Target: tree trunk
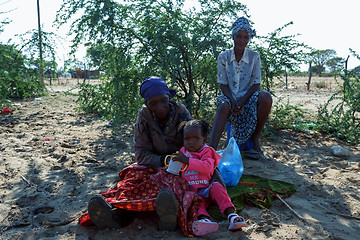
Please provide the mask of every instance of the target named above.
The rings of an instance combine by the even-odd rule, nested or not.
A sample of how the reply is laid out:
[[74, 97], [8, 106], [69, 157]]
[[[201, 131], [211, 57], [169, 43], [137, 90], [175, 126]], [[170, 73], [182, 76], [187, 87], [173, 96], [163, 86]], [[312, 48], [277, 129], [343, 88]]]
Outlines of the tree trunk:
[[44, 79], [43, 70], [43, 64], [42, 47], [42, 33], [40, 19], [40, 11], [39, 0], [37, 0], [37, 5], [38, 21], [38, 30], [39, 44], [40, 66], [40, 73], [41, 81], [45, 80]]
[[310, 90], [310, 86], [311, 82], [312, 72], [311, 68], [312, 62], [309, 62], [309, 78], [307, 84], [307, 90], [309, 91]]
[[344, 72], [345, 70], [344, 75], [345, 75], [343, 83], [344, 96], [345, 96], [346, 90], [346, 88], [348, 84], [349, 79], [347, 79], [348, 72], [347, 70], [348, 64], [349, 54], [347, 58], [345, 61], [345, 68]]
[[84, 78], [83, 83], [85, 83], [87, 77], [87, 73], [86, 66], [84, 63], [84, 71], [83, 69]]
[[348, 63], [349, 55], [348, 55], [346, 60], [345, 61], [345, 71], [344, 69], [345, 78], [348, 74], [347, 67], [348, 67]]
[[318, 67], [318, 74], [320, 78], [322, 75], [322, 66], [318, 66], [317, 69]]

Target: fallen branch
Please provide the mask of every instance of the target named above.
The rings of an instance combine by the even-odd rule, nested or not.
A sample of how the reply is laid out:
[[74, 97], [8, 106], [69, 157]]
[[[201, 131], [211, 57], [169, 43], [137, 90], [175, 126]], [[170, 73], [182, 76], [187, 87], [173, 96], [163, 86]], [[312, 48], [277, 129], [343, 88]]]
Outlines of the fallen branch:
[[285, 204], [286, 207], [288, 207], [288, 209], [292, 211], [301, 221], [302, 221], [306, 220], [301, 216], [284, 201], [277, 193], [276, 196], [281, 202]]
[[340, 216], [346, 218], [351, 219], [360, 220], [360, 218], [358, 217], [356, 217], [348, 215], [341, 214], [333, 212], [328, 211], [324, 213], [329, 214], [331, 214]]
[[66, 225], [72, 222], [78, 218], [76, 217], [77, 216], [73, 217], [67, 220], [60, 222], [54, 222], [44, 221], [43, 224], [44, 225], [51, 227], [57, 226], [61, 226]]
[[3, 233], [5, 231], [11, 230], [9, 229], [16, 228], [25, 227], [31, 225], [30, 223], [26, 222], [24, 223], [17, 223], [7, 227], [4, 228], [6, 229], [2, 229]]

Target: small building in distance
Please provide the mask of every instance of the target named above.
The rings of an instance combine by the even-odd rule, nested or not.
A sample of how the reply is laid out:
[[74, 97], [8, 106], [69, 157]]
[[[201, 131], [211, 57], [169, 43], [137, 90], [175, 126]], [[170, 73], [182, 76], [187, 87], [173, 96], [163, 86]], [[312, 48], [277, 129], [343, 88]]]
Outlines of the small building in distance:
[[100, 71], [98, 70], [83, 70], [79, 68], [76, 69], [76, 70], [72, 72], [71, 76], [72, 78], [83, 79], [97, 79], [100, 74]]

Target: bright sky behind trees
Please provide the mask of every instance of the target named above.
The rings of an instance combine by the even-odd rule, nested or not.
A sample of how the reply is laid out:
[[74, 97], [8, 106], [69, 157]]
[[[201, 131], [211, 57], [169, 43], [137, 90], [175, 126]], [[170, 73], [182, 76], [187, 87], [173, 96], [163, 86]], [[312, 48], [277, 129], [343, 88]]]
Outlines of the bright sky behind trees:
[[[258, 35], [265, 35], [291, 21], [295, 23], [284, 30], [283, 33], [288, 35], [301, 34], [296, 39], [316, 49], [334, 49], [339, 57], [346, 58], [350, 53], [349, 48], [351, 48], [360, 54], [360, 31], [358, 31], [360, 20], [360, 15], [358, 12], [360, 8], [360, 2], [352, 0], [343, 0], [341, 1], [329, 0], [243, 0], [241, 2], [248, 6], [248, 12]], [[0, 0], [0, 12], [11, 12], [0, 14], [0, 20], [7, 19], [13, 21], [4, 27], [4, 31], [0, 35], [0, 42], [5, 43], [12, 37], [13, 42], [17, 42], [15, 35], [24, 33], [32, 29], [37, 29], [37, 9], [36, 0]], [[59, 40], [58, 53], [61, 60], [68, 59], [69, 43], [70, 38], [65, 35], [68, 29], [63, 27], [59, 30], [52, 26], [57, 10], [61, 7], [62, 0], [40, 0], [41, 21], [43, 26], [43, 30], [47, 32], [54, 32], [63, 37], [64, 41]], [[349, 69], [353, 68], [360, 65], [360, 61], [351, 56], [349, 60]], [[81, 59], [85, 52], [82, 48], [76, 56]], [[188, 5], [191, 6], [191, 0], [188, 0]]]

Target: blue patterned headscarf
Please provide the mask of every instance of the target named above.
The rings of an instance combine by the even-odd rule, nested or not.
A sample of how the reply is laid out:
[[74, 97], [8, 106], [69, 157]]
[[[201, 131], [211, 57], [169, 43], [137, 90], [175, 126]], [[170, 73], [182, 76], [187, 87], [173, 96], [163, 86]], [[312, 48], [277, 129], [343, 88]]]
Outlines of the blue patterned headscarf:
[[250, 40], [255, 36], [256, 36], [256, 31], [252, 29], [250, 24], [248, 20], [245, 17], [241, 17], [235, 21], [232, 26], [232, 34], [233, 40], [235, 35], [238, 31], [244, 30], [247, 32]]
[[145, 101], [152, 97], [159, 95], [165, 94], [169, 94], [171, 98], [175, 96], [176, 92], [173, 90], [169, 89], [166, 83], [162, 78], [152, 76], [154, 77], [149, 77], [144, 80], [140, 88], [140, 94], [145, 100]]

